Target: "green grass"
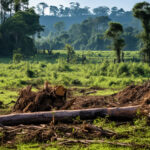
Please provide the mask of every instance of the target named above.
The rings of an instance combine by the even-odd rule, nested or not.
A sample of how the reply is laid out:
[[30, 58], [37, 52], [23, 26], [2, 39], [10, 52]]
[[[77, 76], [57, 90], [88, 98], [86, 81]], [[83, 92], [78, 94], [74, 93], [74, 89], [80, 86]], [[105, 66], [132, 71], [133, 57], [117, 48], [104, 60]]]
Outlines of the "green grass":
[[80, 64], [66, 64], [62, 63], [62, 64], [58, 63], [54, 64], [49, 63], [45, 63], [45, 67], [43, 68], [40, 63], [34, 63], [30, 64], [30, 72], [33, 72], [33, 76], [29, 76], [27, 72], [26, 62], [22, 62], [18, 65], [14, 64], [1, 64], [0, 69], [0, 86], [1, 88], [10, 89], [23, 87], [29, 84], [42, 84], [46, 80], [53, 84], [61, 84], [67, 86], [81, 86], [86, 87], [95, 86], [109, 88], [121, 88], [126, 86], [132, 83], [139, 83], [149, 79], [150, 69], [146, 64], [137, 64], [133, 63], [123, 64], [107, 64], [107, 65], [103, 63], [98, 65], [96, 64], [84, 65], [84, 66]]
[[61, 150], [59, 149], [64, 150], [131, 150], [131, 148], [125, 147], [121, 147], [111, 146], [107, 144], [92, 144], [86, 147], [87, 146], [76, 144], [77, 145], [66, 147], [68, 146], [57, 146], [57, 144], [52, 144], [52, 146], [44, 146], [49, 144], [44, 144], [46, 145], [38, 143], [34, 144], [32, 143], [30, 144], [21, 144], [19, 145], [15, 148], [7, 147], [9, 148], [0, 147], [1, 150], [16, 150], [14, 149], [21, 150]]

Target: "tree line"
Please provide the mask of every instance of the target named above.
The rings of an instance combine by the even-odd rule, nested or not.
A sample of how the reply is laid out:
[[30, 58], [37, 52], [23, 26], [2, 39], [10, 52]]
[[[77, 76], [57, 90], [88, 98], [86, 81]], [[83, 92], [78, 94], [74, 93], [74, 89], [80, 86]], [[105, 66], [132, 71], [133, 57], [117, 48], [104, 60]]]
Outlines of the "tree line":
[[[150, 63], [150, 3], [146, 2], [140, 2], [142, 3], [138, 3], [133, 7], [132, 11], [134, 16], [141, 21], [141, 22], [143, 29], [141, 32], [137, 31], [133, 28], [132, 27], [128, 27], [124, 29], [122, 25], [119, 23], [115, 22], [111, 22], [111, 19], [107, 16], [103, 16], [95, 18], [91, 18], [87, 19], [80, 24], [74, 24], [67, 32], [60, 28], [57, 30], [57, 34], [53, 33], [49, 33], [51, 34], [46, 38], [45, 37], [41, 40], [36, 42], [36, 44], [39, 49], [42, 48], [49, 49], [50, 51], [54, 49], [61, 49], [66, 45], [64, 44], [69, 43], [71, 45], [76, 49], [106, 49], [110, 48], [115, 51], [116, 55], [117, 62], [120, 63], [122, 59], [121, 60], [121, 56], [123, 53], [123, 48], [126, 47], [132, 48], [136, 50], [140, 48], [141, 52], [141, 57], [143, 58], [144, 62], [146, 62]], [[65, 25], [61, 22], [60, 22], [55, 25], [55, 27], [59, 25], [64, 26]], [[69, 49], [72, 49], [68, 45]], [[101, 47], [96, 47], [96, 46], [100, 46]], [[109, 45], [109, 47], [105, 46]], [[134, 45], [132, 44], [135, 43]]]
[[[49, 15], [61, 17], [74, 16], [88, 16], [92, 15], [101, 16], [109, 16], [110, 14], [110, 17], [120, 16], [127, 15], [132, 12], [128, 11], [126, 11], [122, 8], [120, 9], [116, 7], [112, 7], [111, 10], [109, 7], [105, 6], [100, 6], [91, 10], [90, 7], [86, 6], [83, 8], [80, 7], [80, 3], [76, 2], [70, 2], [70, 7], [66, 7], [62, 5], [59, 6], [59, 7], [52, 5], [49, 6], [47, 3], [43, 2], [40, 2], [36, 7], [36, 9], [39, 15]], [[48, 9], [49, 9], [49, 14], [45, 14], [45, 10]]]
[[[109, 39], [105, 37], [105, 31], [107, 30], [109, 22], [112, 21], [108, 16], [100, 16], [100, 17], [85, 19], [82, 23], [78, 24], [73, 24], [70, 28], [69, 30], [65, 31], [65, 23], [61, 21], [62, 22], [57, 22], [54, 26], [56, 32], [50, 32], [48, 36], [46, 37], [41, 37], [41, 39], [37, 39], [36, 41], [36, 45], [38, 49], [50, 49], [48, 50], [57, 49], [63, 49], [66, 43], [68, 43], [72, 45], [76, 50], [88, 50], [86, 49], [95, 50], [106, 50], [110, 49], [110, 41]], [[127, 50], [137, 50], [140, 45], [140, 42], [137, 36], [139, 32], [138, 30], [133, 28], [134, 27], [129, 26], [124, 28], [124, 32], [122, 35], [125, 40], [126, 45], [125, 45], [124, 49]]]

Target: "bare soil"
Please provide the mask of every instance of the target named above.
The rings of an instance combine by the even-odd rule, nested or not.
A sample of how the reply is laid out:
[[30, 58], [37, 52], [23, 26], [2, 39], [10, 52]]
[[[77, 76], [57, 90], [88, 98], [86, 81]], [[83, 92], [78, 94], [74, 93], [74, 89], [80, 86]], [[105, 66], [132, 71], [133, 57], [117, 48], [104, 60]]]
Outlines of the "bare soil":
[[89, 96], [85, 95], [85, 90], [83, 90], [83, 96], [73, 96], [69, 98], [75, 99], [72, 105], [66, 109], [81, 109], [92, 108], [109, 107], [118, 107], [129, 106], [142, 105], [148, 108], [149, 108], [150, 100], [150, 82], [147, 82], [142, 85], [131, 85], [116, 94], [105, 96]]

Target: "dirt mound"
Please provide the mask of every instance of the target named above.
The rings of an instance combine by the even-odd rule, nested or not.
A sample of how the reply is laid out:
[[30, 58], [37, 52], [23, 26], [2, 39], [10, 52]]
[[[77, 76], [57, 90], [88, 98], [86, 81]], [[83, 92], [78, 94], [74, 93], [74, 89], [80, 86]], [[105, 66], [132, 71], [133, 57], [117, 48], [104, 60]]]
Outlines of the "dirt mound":
[[92, 108], [109, 107], [118, 107], [127, 106], [142, 105], [146, 105], [146, 106], [150, 104], [150, 82], [147, 82], [142, 85], [133, 85], [129, 86], [123, 90], [119, 92], [116, 94], [105, 96], [84, 96], [84, 94], [83, 92], [83, 96], [74, 96], [75, 100], [74, 103], [67, 109], [81, 109]]
[[115, 95], [116, 100], [121, 104], [123, 105], [126, 104], [132, 104], [137, 105], [142, 103], [146, 99], [150, 98], [150, 82], [147, 82], [142, 85], [132, 85], [126, 88], [120, 92]]
[[114, 101], [112, 96], [77, 96], [76, 98], [75, 96], [75, 100], [74, 102], [68, 109], [74, 110], [78, 109], [82, 109], [95, 108], [109, 107], [113, 107], [117, 106], [115, 102]]
[[37, 92], [33, 92], [32, 90], [32, 86], [29, 86], [21, 90], [19, 95], [20, 95], [17, 100], [14, 106], [13, 111], [16, 112], [28, 112], [45, 111], [49, 111], [54, 108], [57, 109], [58, 109], [65, 105], [66, 101], [66, 95], [67, 91], [63, 86], [59, 86], [53, 87], [49, 86], [48, 82], [46, 82], [43, 89]]
[[[78, 88], [74, 89], [70, 89], [66, 90], [64, 87], [60, 86], [52, 87], [47, 84], [49, 83], [45, 83], [44, 87], [41, 91], [35, 92], [31, 91], [32, 86], [28, 86], [28, 87], [22, 90], [21, 89], [20, 95], [14, 107], [13, 111], [16, 112], [24, 112], [49, 111], [53, 109], [53, 108], [58, 109], [68, 109], [72, 110], [81, 109], [91, 108], [110, 107], [119, 107], [126, 106], [143, 105], [147, 107], [149, 105], [150, 101], [150, 82], [147, 82], [142, 85], [133, 85], [129, 86], [116, 94], [105, 96], [90, 96], [85, 95], [85, 91], [86, 92], [90, 93], [90, 90], [86, 91], [81, 89], [79, 90]], [[81, 96], [75, 96], [78, 91], [79, 95], [84, 94]], [[67, 101], [65, 100], [68, 99]]]

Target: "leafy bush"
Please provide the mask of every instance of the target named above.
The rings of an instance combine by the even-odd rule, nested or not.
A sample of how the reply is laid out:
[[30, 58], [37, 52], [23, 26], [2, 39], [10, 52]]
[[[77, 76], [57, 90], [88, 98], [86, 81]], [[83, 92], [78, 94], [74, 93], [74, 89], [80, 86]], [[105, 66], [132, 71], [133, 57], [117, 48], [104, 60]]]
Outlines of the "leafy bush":
[[20, 53], [14, 53], [13, 56], [13, 62], [16, 63], [20, 63], [23, 58], [22, 54]]
[[44, 63], [41, 63], [40, 66], [40, 68], [44, 68], [48, 66]]
[[123, 63], [119, 64], [117, 71], [117, 75], [120, 76], [129, 76], [129, 67], [126, 63]]
[[78, 79], [74, 79], [74, 81], [73, 79], [71, 83], [74, 85], [82, 85], [82, 82]]
[[64, 64], [60, 65], [58, 65], [57, 69], [59, 72], [72, 71], [72, 69], [68, 66], [70, 65]]
[[72, 68], [71, 70], [70, 65], [69, 65], [65, 62], [66, 61], [62, 59], [58, 59], [58, 61], [57, 65], [55, 69], [57, 69], [57, 71], [62, 72], [68, 71], [72, 71]]
[[34, 71], [30, 70], [31, 69], [27, 69], [26, 72], [27, 77], [32, 78], [34, 77]]

